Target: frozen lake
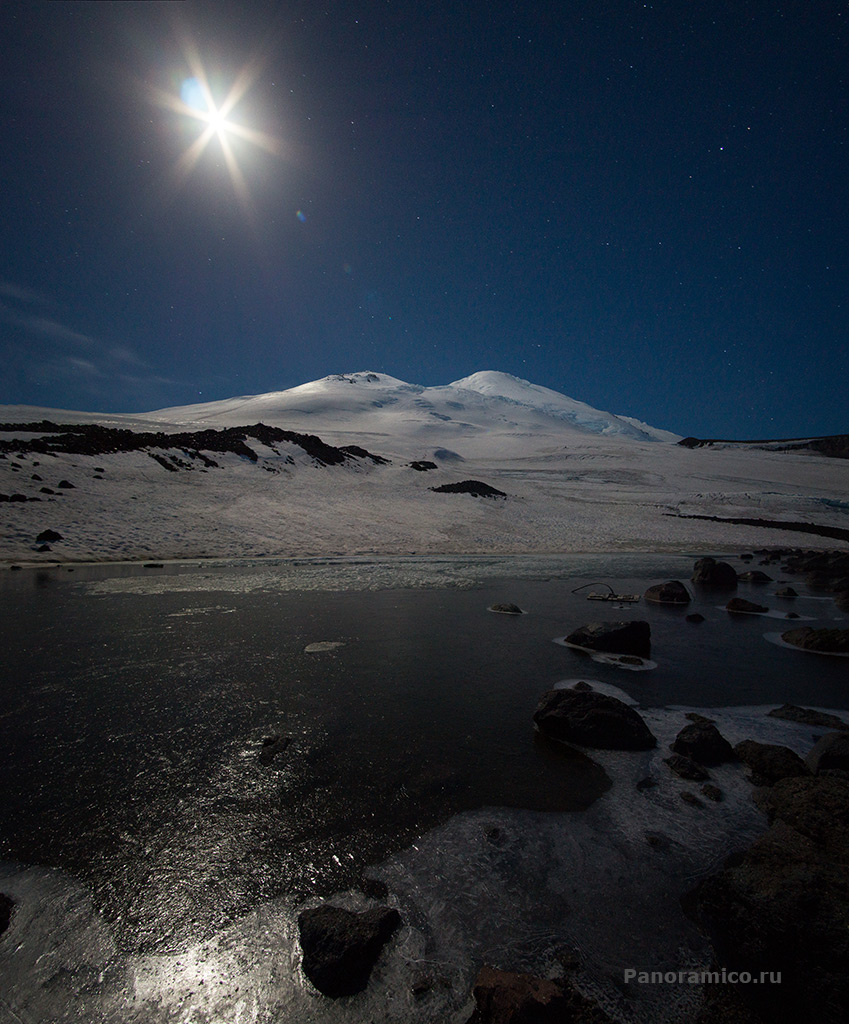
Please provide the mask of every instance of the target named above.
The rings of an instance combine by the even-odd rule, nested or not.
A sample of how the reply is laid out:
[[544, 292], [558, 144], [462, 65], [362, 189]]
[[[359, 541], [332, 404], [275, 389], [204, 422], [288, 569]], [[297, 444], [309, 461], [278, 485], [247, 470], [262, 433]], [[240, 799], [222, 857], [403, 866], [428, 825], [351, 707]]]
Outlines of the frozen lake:
[[[730, 616], [721, 608], [728, 596], [700, 592], [686, 609], [587, 602], [585, 584], [605, 581], [620, 593], [642, 593], [651, 583], [690, 577], [695, 554], [301, 560], [31, 569], [0, 576], [4, 758], [0, 771], [0, 888], [20, 902], [12, 928], [0, 942], [0, 1021], [431, 1021], [466, 1021], [473, 977], [481, 963], [546, 973], [564, 949], [581, 952], [584, 984], [623, 1019], [661, 1020], [652, 993], [617, 993], [615, 979], [638, 953], [678, 965], [704, 957], [704, 944], [680, 916], [669, 918], [679, 894], [737, 844], [764, 827], [739, 768], [729, 765], [713, 772], [727, 799], [700, 812], [677, 799], [685, 784], [660, 763], [688, 708], [708, 709], [732, 743], [749, 736], [808, 750], [812, 729], [764, 716], [782, 702], [846, 711], [849, 660], [808, 655], [768, 642], [790, 610], [813, 625], [836, 624], [840, 611], [793, 579], [799, 599], [773, 598], [776, 585], [739, 587], [738, 594], [771, 606], [773, 617]], [[299, 975], [294, 923], [298, 907], [335, 893], [357, 906], [382, 887], [406, 923], [365, 995], [336, 1003], [317, 995]], [[576, 678], [624, 692], [640, 705], [661, 746], [646, 755], [555, 750], [535, 736], [531, 714], [546, 689]], [[637, 672], [595, 661], [554, 641], [590, 620], [634, 618], [651, 622], [653, 669]], [[278, 735], [290, 741], [269, 763], [261, 763], [262, 740]], [[523, 616], [493, 615], [488, 606], [508, 600], [523, 608]], [[650, 773], [661, 783], [643, 796], [634, 784]], [[411, 984], [426, 975], [432, 982], [421, 999], [411, 996]], [[661, 856], [645, 840], [649, 834], [669, 840]], [[699, 626], [684, 621], [693, 610], [706, 616]]]

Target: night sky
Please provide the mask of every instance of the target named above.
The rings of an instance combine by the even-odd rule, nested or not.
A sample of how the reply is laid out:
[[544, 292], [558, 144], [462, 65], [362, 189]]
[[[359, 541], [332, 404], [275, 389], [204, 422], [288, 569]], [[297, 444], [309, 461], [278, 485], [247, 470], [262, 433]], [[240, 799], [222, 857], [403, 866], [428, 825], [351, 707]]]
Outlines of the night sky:
[[560, 0], [553, 2], [350, 0], [221, 3], [9, 2], [0, 8], [0, 402], [124, 413], [277, 390], [337, 372], [375, 369], [421, 385], [443, 384], [482, 369], [501, 369], [605, 409], [685, 434], [746, 438], [849, 432], [849, 189], [849, 2]]

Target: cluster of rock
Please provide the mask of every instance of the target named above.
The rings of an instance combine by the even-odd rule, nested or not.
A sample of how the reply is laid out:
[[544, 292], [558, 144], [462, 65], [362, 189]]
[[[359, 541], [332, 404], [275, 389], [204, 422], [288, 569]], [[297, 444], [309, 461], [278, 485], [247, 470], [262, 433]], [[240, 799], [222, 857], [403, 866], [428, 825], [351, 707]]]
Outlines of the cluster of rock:
[[[849, 1019], [849, 752], [849, 726], [838, 720], [840, 728], [821, 737], [804, 759], [785, 747], [747, 740], [737, 744], [733, 751], [749, 770], [757, 801], [771, 821], [768, 831], [745, 851], [730, 856], [722, 871], [704, 880], [682, 900], [685, 909], [712, 940], [716, 969], [747, 971], [757, 978], [761, 973], [780, 974], [780, 984], [705, 987], [706, 1007], [699, 1019], [700, 1024], [717, 1024], [739, 1020], [759, 1024], [791, 1024], [807, 1019], [833, 1024]], [[819, 712], [786, 706], [771, 713], [778, 717], [817, 722], [824, 716]]]

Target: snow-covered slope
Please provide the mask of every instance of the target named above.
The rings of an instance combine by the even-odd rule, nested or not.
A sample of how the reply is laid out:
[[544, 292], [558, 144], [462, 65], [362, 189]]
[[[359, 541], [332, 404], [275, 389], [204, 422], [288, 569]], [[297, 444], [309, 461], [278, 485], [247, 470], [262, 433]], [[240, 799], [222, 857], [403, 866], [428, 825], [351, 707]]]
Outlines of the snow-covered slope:
[[439, 435], [446, 444], [459, 438], [496, 440], [526, 435], [575, 437], [594, 435], [656, 441], [678, 441], [681, 436], [599, 410], [554, 391], [498, 371], [482, 371], [444, 386], [421, 387], [385, 374], [367, 371], [334, 375], [284, 391], [178, 408], [169, 408], [146, 414], [146, 418], [165, 423], [210, 426], [233, 426], [260, 421], [299, 430], [323, 430], [339, 440], [342, 434], [374, 435], [415, 440]]
[[[683, 447], [671, 442], [678, 437], [626, 417], [603, 412], [556, 392], [496, 371], [483, 371], [441, 387], [422, 387], [372, 372], [336, 375], [280, 392], [126, 416], [0, 406], [0, 424], [38, 422], [97, 424], [134, 431], [130, 441], [90, 427], [72, 433], [72, 442], [37, 440], [42, 432], [0, 432], [0, 560], [288, 555], [696, 550], [823, 543], [820, 536], [739, 523], [740, 518], [830, 529], [829, 545], [845, 547], [849, 519], [849, 460], [827, 458], [814, 453]], [[507, 497], [483, 498], [455, 492], [464, 481], [481, 481]], [[62, 534], [49, 553], [37, 551], [44, 530]], [[301, 435], [314, 435], [343, 450], [334, 455]], [[259, 424], [267, 425], [248, 432], [231, 429]]]

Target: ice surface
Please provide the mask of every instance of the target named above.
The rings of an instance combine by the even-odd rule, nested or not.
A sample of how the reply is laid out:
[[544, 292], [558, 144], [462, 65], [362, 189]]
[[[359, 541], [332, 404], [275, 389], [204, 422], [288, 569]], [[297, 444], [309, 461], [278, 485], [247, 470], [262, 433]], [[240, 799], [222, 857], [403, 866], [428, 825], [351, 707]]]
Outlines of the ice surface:
[[[710, 950], [679, 909], [679, 896], [763, 831], [766, 821], [751, 799], [751, 786], [739, 764], [711, 768], [711, 777], [724, 793], [719, 804], [703, 798], [701, 807], [684, 803], [679, 794], [696, 786], [677, 777], [662, 762], [689, 709], [674, 707], [641, 711], [659, 740], [658, 749], [643, 753], [591, 751], [613, 781], [613, 787], [584, 813], [548, 814], [487, 808], [458, 815], [371, 871], [389, 886], [388, 902], [399, 908], [405, 924], [383, 954], [366, 992], [352, 999], [330, 1000], [318, 995], [300, 974], [296, 917], [301, 907], [282, 898], [266, 903], [212, 937], [163, 954], [122, 957], [82, 885], [57, 871], [0, 865], [0, 889], [17, 899], [16, 915], [0, 947], [1, 996], [0, 1020], [119, 1024], [236, 1024], [296, 1021], [300, 1024], [461, 1024], [469, 1017], [471, 984], [481, 963], [556, 976], [563, 954], [579, 962], [575, 982], [623, 1024], [666, 1024], [687, 1020], [699, 1000], [698, 986], [623, 986], [624, 969], [673, 971], [707, 968]], [[697, 709], [714, 720], [731, 744], [745, 738], [786, 745], [804, 754], [817, 730], [766, 715], [767, 707]], [[332, 902], [358, 910], [370, 903], [361, 893], [336, 894]], [[627, 693], [594, 681], [595, 688], [636, 702]], [[412, 987], [427, 978], [430, 984], [423, 998], [413, 998]], [[637, 783], [649, 776], [656, 785], [638, 790]]]

